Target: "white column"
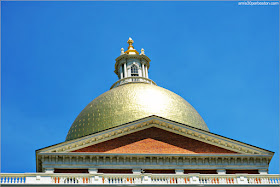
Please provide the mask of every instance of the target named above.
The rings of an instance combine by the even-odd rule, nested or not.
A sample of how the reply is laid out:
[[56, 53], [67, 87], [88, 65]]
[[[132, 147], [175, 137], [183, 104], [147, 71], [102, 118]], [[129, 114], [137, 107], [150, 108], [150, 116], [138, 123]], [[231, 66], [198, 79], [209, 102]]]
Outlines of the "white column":
[[124, 78], [128, 77], [127, 76], [127, 70], [126, 63], [124, 63]]
[[120, 72], [120, 79], [123, 79], [123, 69], [121, 65]]
[[145, 77], [145, 70], [143, 62], [142, 65], [142, 77]]
[[145, 77], [148, 78], [148, 73], [147, 64], [145, 67]]

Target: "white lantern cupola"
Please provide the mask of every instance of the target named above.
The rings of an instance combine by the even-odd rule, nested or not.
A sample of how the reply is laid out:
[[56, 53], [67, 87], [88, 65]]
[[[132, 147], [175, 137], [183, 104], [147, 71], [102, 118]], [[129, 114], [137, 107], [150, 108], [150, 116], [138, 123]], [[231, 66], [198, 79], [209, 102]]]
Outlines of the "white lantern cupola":
[[121, 48], [121, 54], [117, 59], [116, 57], [115, 70], [114, 72], [118, 75], [119, 80], [111, 87], [111, 89], [124, 84], [131, 83], [140, 83], [138, 82], [144, 83], [157, 85], [153, 81], [148, 78], [148, 70], [150, 66], [150, 62], [151, 60], [145, 55], [144, 50], [142, 47], [140, 55], [139, 53], [133, 46], [134, 41], [130, 37], [127, 42], [129, 45], [127, 51], [125, 51], [125, 53], [123, 48]]

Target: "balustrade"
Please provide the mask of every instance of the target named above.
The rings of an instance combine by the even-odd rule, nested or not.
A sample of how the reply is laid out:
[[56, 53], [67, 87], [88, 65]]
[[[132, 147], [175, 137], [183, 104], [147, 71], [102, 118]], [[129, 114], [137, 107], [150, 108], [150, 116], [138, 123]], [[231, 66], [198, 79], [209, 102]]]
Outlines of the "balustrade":
[[236, 176], [215, 176], [217, 177], [213, 176], [200, 176], [199, 178], [200, 184], [238, 184]]
[[122, 175], [117, 175], [119, 176], [113, 175], [107, 175], [106, 177], [106, 175], [102, 177], [102, 183], [105, 184], [141, 184], [141, 176], [129, 175], [126, 176]]
[[150, 79], [142, 77], [126, 77], [128, 78], [124, 78], [117, 81], [117, 82], [112, 85], [110, 89], [117, 87], [121, 85], [133, 82], [141, 82], [149, 84], [156, 85], [156, 83]]
[[280, 179], [279, 175], [278, 177], [272, 177], [258, 176], [260, 177], [256, 176], [252, 176], [254, 177], [248, 177], [248, 183], [251, 184], [280, 184]]
[[75, 176], [71, 175], [69, 176], [53, 176], [52, 179], [52, 183], [61, 184], [88, 184], [89, 182], [89, 176]]
[[178, 176], [170, 175], [170, 176], [168, 175], [154, 176], [152, 174], [151, 179], [151, 183], [154, 184], [190, 184], [190, 178], [189, 176], [185, 177], [187, 176]]
[[174, 174], [147, 174], [149, 173], [141, 174], [100, 174], [102, 173], [94, 174], [74, 174], [42, 173], [13, 174], [12, 174], [1, 173], [1, 184], [65, 184], [100, 184], [98, 185], [117, 184], [115, 185], [122, 184], [126, 185], [133, 184], [138, 185], [145, 184], [164, 184], [168, 185], [181, 184], [197, 184], [208, 185], [219, 184], [234, 185], [238, 184], [257, 185], [280, 185], [280, 175], [260, 174], [256, 175], [248, 174], [229, 174], [225, 175], [213, 174], [182, 174], [178, 175]]
[[26, 179], [25, 176], [21, 175], [16, 176], [18, 175], [8, 176], [2, 176], [1, 174], [1, 184], [20, 184], [25, 183]]

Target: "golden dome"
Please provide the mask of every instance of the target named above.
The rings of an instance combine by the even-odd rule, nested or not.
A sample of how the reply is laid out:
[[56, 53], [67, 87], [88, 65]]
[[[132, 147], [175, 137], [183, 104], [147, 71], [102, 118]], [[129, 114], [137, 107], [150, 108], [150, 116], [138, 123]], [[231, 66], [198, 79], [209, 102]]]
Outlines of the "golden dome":
[[153, 115], [155, 115], [174, 121], [208, 131], [209, 130], [203, 119], [198, 113], [188, 102], [178, 95], [168, 90], [158, 86], [142, 83], [128, 83], [130, 84], [125, 84], [110, 90], [101, 95], [89, 103], [82, 111], [75, 120], [67, 134], [66, 141], [74, 139], [98, 132], [130, 122]]

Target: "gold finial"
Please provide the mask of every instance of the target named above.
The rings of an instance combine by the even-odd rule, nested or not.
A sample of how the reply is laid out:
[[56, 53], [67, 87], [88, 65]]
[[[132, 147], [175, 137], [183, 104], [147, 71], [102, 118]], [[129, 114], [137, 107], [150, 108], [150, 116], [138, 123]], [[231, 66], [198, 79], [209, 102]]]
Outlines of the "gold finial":
[[129, 44], [128, 49], [129, 50], [134, 49], [133, 45], [132, 45], [134, 42], [130, 36], [127, 42]]
[[134, 43], [134, 42], [130, 36], [127, 42], [129, 44], [128, 49], [128, 50], [123, 53], [131, 55], [137, 54], [138, 55], [140, 54], [136, 51], [138, 50], [135, 50], [132, 44]]

